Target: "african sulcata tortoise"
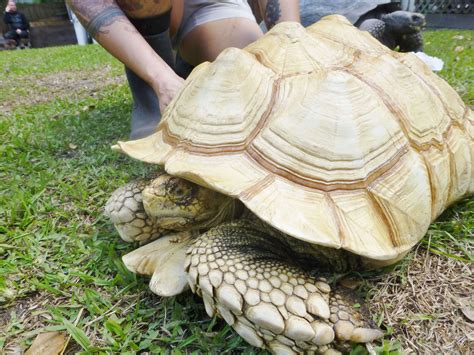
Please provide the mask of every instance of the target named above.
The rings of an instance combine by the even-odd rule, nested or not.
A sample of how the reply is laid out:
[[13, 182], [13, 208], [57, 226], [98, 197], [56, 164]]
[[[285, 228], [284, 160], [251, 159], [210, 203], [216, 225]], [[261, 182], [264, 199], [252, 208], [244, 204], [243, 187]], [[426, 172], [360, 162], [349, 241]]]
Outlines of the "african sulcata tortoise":
[[336, 0], [328, 1], [300, 0], [300, 11], [302, 24], [306, 26], [314, 23], [326, 15], [335, 14], [339, 14], [344, 16], [357, 27], [362, 30], [367, 31], [378, 40], [391, 49], [397, 48], [402, 52], [418, 52], [423, 50], [422, 30], [425, 25], [425, 18], [423, 14], [406, 11], [402, 11], [400, 1], [396, 0]]
[[209, 315], [219, 314], [249, 343], [279, 353], [310, 351], [333, 353], [345, 349], [349, 342], [369, 342], [383, 335], [344, 287], [328, 281], [331, 273], [377, 267], [393, 263], [401, 258], [424, 236], [430, 223], [451, 203], [474, 191], [474, 121], [470, 111], [451, 87], [433, 73], [414, 54], [402, 54], [389, 50], [365, 32], [359, 31], [340, 15], [328, 16], [306, 29], [295, 23], [282, 23], [243, 50], [232, 48], [226, 50], [212, 63], [204, 63], [194, 70], [181, 91], [167, 109], [156, 133], [144, 139], [118, 143], [119, 150], [139, 160], [163, 166], [167, 173], [158, 176], [155, 181], [130, 183], [116, 191], [107, 204], [106, 211], [125, 240], [150, 242], [124, 257], [124, 262], [131, 271], [153, 275], [149, 286], [156, 294], [168, 296], [182, 292], [188, 286], [202, 297]]

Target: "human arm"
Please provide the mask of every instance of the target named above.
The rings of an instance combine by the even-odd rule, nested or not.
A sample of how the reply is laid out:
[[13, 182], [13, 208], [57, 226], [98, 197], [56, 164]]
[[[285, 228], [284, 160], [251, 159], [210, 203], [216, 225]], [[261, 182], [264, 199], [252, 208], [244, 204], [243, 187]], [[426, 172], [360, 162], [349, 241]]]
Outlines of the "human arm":
[[29, 30], [30, 28], [30, 24], [28, 20], [24, 14], [21, 14], [23, 23], [24, 25], [25, 30]]
[[267, 29], [271, 29], [275, 25], [280, 22], [285, 21], [293, 21], [300, 22], [300, 17], [299, 0], [252, 0], [251, 3], [253, 11], [257, 18], [258, 23], [262, 20], [265, 22]]
[[10, 23], [11, 25], [11, 21], [10, 8], [8, 4], [5, 9], [5, 11], [3, 15], [3, 19], [4, 23], [9, 25]]
[[157, 55], [128, 19], [115, 0], [67, 0], [68, 4], [88, 32], [108, 51], [144, 80], [153, 88], [159, 99], [161, 109], [165, 108], [182, 85], [183, 79], [176, 75], [172, 69]]

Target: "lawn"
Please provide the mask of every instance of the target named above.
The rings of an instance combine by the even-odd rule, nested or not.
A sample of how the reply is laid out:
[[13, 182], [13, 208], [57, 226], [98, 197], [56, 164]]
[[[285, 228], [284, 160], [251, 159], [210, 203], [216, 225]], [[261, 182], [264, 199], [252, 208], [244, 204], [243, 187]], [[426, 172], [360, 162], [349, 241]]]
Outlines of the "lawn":
[[[209, 319], [199, 298], [189, 293], [166, 299], [154, 295], [148, 290], [147, 279], [128, 272], [121, 263], [121, 256], [137, 247], [121, 241], [111, 225], [102, 214], [104, 205], [113, 190], [133, 178], [146, 176], [154, 169], [113, 152], [109, 146], [128, 136], [131, 99], [121, 65], [98, 46], [70, 46], [46, 49], [0, 52], [0, 151], [2, 159], [0, 167], [0, 348], [7, 352], [27, 349], [38, 334], [47, 331], [64, 331], [70, 339], [66, 352], [127, 352], [180, 353], [225, 352], [266, 353], [250, 347], [220, 319]], [[472, 198], [460, 202], [448, 210], [432, 226], [418, 248], [388, 274], [367, 274], [360, 288], [364, 297], [374, 302], [373, 316], [387, 332], [384, 343], [376, 344], [378, 353], [399, 352], [399, 348], [415, 350], [458, 351], [467, 348], [466, 338], [457, 338], [457, 330], [466, 320], [460, 309], [466, 289], [472, 294], [474, 203]], [[453, 85], [468, 105], [474, 108], [474, 33], [470, 31], [439, 31], [425, 33], [426, 52], [444, 59], [446, 67], [439, 74]], [[407, 297], [412, 285], [431, 287], [430, 279], [439, 287], [445, 285], [443, 299], [453, 296], [456, 300], [440, 306], [454, 308], [439, 314], [433, 293], [442, 291], [433, 288], [424, 302], [433, 303], [421, 311], [414, 310], [414, 305], [421, 302], [420, 298]], [[422, 333], [440, 327], [437, 337]], [[353, 353], [365, 353], [360, 346]]]

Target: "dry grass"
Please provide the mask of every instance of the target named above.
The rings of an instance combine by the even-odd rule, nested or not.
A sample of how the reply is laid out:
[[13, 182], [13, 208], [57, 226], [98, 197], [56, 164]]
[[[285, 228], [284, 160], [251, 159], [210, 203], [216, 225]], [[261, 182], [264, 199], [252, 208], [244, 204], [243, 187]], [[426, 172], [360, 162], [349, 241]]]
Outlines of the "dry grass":
[[373, 292], [371, 306], [372, 313], [382, 314], [385, 326], [393, 328], [393, 337], [399, 340], [406, 353], [429, 354], [469, 354], [474, 352], [474, 323], [465, 316], [461, 310], [465, 306], [466, 300], [473, 301], [474, 265], [443, 256], [436, 255], [421, 247], [411, 254], [411, 261], [407, 261], [405, 270], [401, 273], [392, 273], [382, 276]]
[[102, 68], [76, 71], [64, 71], [50, 74], [48, 73], [43, 73], [32, 75], [26, 75], [21, 77], [7, 76], [0, 78], [0, 85], [9, 89], [8, 93], [2, 99], [0, 103], [0, 110], [5, 114], [12, 112], [18, 107], [26, 105], [35, 105], [45, 103], [54, 100], [69, 98], [70, 99], [79, 99], [86, 93], [90, 96], [94, 97], [99, 90], [106, 86], [113, 84], [122, 84], [125, 80], [124, 75], [113, 75], [110, 64]]

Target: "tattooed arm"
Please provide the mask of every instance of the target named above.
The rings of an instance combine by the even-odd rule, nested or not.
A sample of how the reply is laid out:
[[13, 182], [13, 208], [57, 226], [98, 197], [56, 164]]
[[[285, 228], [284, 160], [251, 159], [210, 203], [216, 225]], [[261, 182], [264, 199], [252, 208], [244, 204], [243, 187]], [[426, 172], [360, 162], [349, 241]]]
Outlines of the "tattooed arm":
[[251, 7], [259, 22], [263, 19], [268, 29], [270, 29], [276, 24], [283, 21], [293, 21], [300, 22], [299, 7], [299, 0], [251, 0]]
[[115, 0], [67, 0], [68, 4], [75, 13], [88, 32], [110, 53], [122, 62], [139, 76], [149, 83], [156, 93], [159, 99], [161, 110], [167, 105], [184, 82], [153, 50], [130, 22]]

